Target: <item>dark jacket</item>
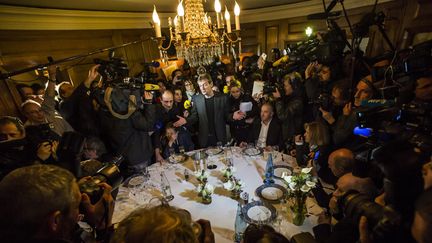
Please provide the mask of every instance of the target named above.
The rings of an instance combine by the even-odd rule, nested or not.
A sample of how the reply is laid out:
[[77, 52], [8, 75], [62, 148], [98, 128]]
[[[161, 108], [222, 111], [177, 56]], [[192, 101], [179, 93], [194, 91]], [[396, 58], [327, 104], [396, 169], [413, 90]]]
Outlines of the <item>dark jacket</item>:
[[[187, 119], [187, 124], [192, 125], [198, 123], [199, 128], [199, 132], [198, 137], [200, 147], [205, 147], [207, 144], [209, 131], [208, 122], [205, 99], [204, 95], [199, 94], [194, 96], [192, 101], [193, 105], [191, 111], [191, 113]], [[229, 112], [228, 98], [226, 95], [215, 93], [214, 98], [214, 110], [215, 112], [214, 117], [215, 133], [217, 141], [221, 141], [224, 145], [227, 141], [226, 130], [226, 126], [227, 122], [231, 122], [233, 114]]]
[[90, 95], [90, 90], [82, 82], [74, 91], [70, 97], [64, 100], [60, 104], [60, 113], [69, 123], [75, 130], [83, 134], [88, 135], [99, 136], [101, 132], [98, 123], [96, 112], [94, 111], [92, 103], [92, 99]]
[[163, 156], [165, 159], [169, 157], [169, 149], [172, 148], [174, 149], [176, 153], [180, 153], [180, 146], [183, 146], [186, 152], [194, 150], [194, 145], [192, 141], [191, 137], [188, 131], [184, 128], [180, 128], [178, 132], [177, 142], [176, 140], [171, 147], [168, 144], [168, 143], [167, 139], [163, 138], [161, 140], [162, 152]]
[[252, 102], [253, 105], [252, 110], [247, 112], [246, 115], [245, 119], [244, 119], [237, 121], [232, 121], [230, 124], [230, 129], [231, 135], [235, 140], [237, 142], [245, 141], [248, 139], [250, 131], [252, 124], [249, 124], [245, 122], [246, 119], [251, 118], [256, 118], [259, 114], [259, 110], [258, 105], [255, 100], [254, 101], [250, 95], [247, 95], [243, 94], [237, 99], [235, 99], [231, 96], [229, 96], [230, 113], [233, 113], [239, 110], [241, 101], [242, 102]]
[[284, 97], [281, 99], [277, 100], [275, 105], [276, 111], [277, 116], [281, 122], [282, 126], [283, 140], [287, 141], [297, 134], [301, 133], [303, 129], [303, 102], [301, 96], [296, 96], [292, 97]]
[[152, 145], [149, 133], [154, 130], [155, 118], [155, 105], [147, 104], [141, 109], [137, 110], [127, 119], [119, 119], [114, 117], [107, 111], [101, 113], [101, 121], [108, 136], [110, 144], [113, 149], [115, 154], [120, 154], [124, 155], [127, 162], [125, 166], [134, 166], [139, 164], [148, 163], [153, 153]]
[[[282, 134], [282, 130], [279, 122], [274, 116], [270, 123], [266, 140], [266, 146], [279, 146], [279, 148], [282, 148], [283, 142]], [[260, 134], [261, 128], [261, 119], [255, 119], [252, 130], [251, 135], [249, 142], [254, 142], [258, 140]]]
[[161, 104], [156, 104], [156, 118], [154, 133], [151, 135], [153, 147], [156, 148], [161, 148], [160, 140], [161, 138], [161, 134], [163, 134], [163, 130], [167, 124], [167, 123], [172, 122], [176, 122], [178, 119], [177, 115], [178, 116], [182, 116], [177, 106], [173, 106], [171, 110], [167, 111]]

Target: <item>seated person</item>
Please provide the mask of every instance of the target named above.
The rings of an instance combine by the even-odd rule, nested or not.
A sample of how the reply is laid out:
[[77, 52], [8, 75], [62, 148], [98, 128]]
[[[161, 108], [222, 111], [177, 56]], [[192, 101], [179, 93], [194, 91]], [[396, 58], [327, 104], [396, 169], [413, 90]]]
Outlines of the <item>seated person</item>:
[[[344, 175], [353, 171], [354, 163], [354, 154], [348, 149], [343, 148], [333, 151], [328, 158], [328, 165], [333, 175], [337, 178], [339, 178]], [[326, 193], [323, 189], [322, 183], [318, 183], [317, 187], [312, 189], [315, 197], [319, 205], [324, 208], [328, 207], [331, 196]]]
[[[297, 146], [296, 149], [297, 150], [296, 155], [299, 160], [299, 165], [305, 164], [306, 160], [308, 165], [309, 166], [314, 166], [315, 171], [321, 179], [330, 184], [335, 184], [337, 179], [332, 173], [328, 166], [327, 160], [331, 150], [330, 143], [330, 137], [328, 129], [323, 123], [319, 122], [312, 122], [304, 125], [305, 129], [304, 139], [308, 146], [302, 145]], [[304, 159], [302, 161], [299, 159]]]
[[197, 242], [212, 243], [214, 242], [214, 235], [211, 229], [210, 222], [205, 220], [192, 221], [190, 213], [188, 211], [171, 207], [167, 205], [163, 205], [150, 208], [142, 208], [138, 209], [133, 212], [123, 220], [120, 223], [110, 243], [135, 243], [150, 242], [169, 243], [173, 242], [180, 243], [193, 243]]
[[259, 226], [254, 224], [250, 224], [246, 229], [244, 233], [243, 243], [259, 243], [263, 242], [280, 243], [289, 243], [290, 241], [281, 234], [277, 232], [271, 227], [267, 225], [261, 226]]
[[[76, 225], [78, 221], [83, 220], [83, 213], [86, 222], [98, 232], [102, 232], [111, 227], [111, 219], [114, 207], [113, 200], [110, 193], [112, 188], [106, 183], [101, 183], [100, 186], [103, 190], [103, 194], [99, 201], [92, 206], [88, 195], [80, 193], [78, 184], [74, 176], [68, 171], [62, 168], [51, 165], [33, 165], [17, 169], [10, 173], [0, 181], [0, 200], [3, 204], [0, 208], [0, 234], [4, 242], [14, 243], [35, 242], [82, 242], [77, 239], [72, 238], [75, 234]], [[102, 234], [98, 234], [98, 239], [104, 239]], [[108, 205], [106, 209], [104, 205]]]
[[282, 132], [281, 127], [278, 120], [274, 116], [274, 110], [271, 104], [267, 103], [262, 105], [260, 115], [260, 119], [255, 119], [249, 139], [249, 141], [245, 141], [240, 145], [245, 146], [247, 142], [256, 142], [257, 147], [264, 147], [268, 148], [272, 146], [277, 146], [281, 149], [283, 144]]
[[161, 138], [161, 142], [163, 154], [164, 159], [167, 159], [170, 155], [170, 149], [174, 149], [175, 153], [180, 153], [180, 147], [183, 147], [186, 152], [189, 151], [194, 150], [194, 145], [191, 138], [190, 134], [183, 128], [176, 128], [171, 124], [173, 123], [168, 123], [165, 128], [165, 133], [163, 137]]

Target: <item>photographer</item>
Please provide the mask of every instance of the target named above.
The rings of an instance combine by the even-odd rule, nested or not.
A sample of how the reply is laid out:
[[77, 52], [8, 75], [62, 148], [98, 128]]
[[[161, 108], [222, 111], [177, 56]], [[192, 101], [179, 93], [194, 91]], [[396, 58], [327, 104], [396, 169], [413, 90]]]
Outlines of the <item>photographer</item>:
[[0, 183], [0, 200], [3, 204], [0, 208], [0, 234], [5, 242], [14, 243], [35, 242], [83, 242], [79, 237], [80, 232], [77, 223], [85, 220], [98, 234], [97, 239], [106, 240], [109, 235], [111, 227], [111, 220], [114, 207], [114, 202], [110, 193], [112, 188], [105, 183], [99, 185], [103, 190], [103, 195], [97, 203], [91, 204], [89, 197], [85, 194], [81, 194], [75, 177], [67, 170], [51, 165], [34, 165], [15, 170], [6, 176]]
[[349, 100], [349, 93], [343, 82], [339, 82], [334, 85], [332, 89], [331, 96], [326, 96], [328, 97], [322, 99], [320, 105], [319, 110], [321, 114], [320, 120], [328, 126], [331, 134], [332, 139], [334, 144], [339, 145], [343, 145], [344, 136], [347, 136], [341, 130], [339, 126], [336, 126], [338, 120], [343, 114], [344, 108], [347, 104]]
[[303, 111], [303, 102], [301, 84], [301, 76], [297, 73], [292, 73], [284, 76], [283, 81], [283, 96], [277, 88], [275, 93], [273, 93], [273, 97], [276, 99], [275, 106], [276, 110], [276, 114], [279, 119], [282, 123], [282, 127], [283, 139], [285, 144], [289, 143], [294, 135], [302, 133]]
[[333, 142], [336, 147], [344, 146], [350, 148], [354, 147], [356, 145], [357, 139], [349, 139], [353, 137], [353, 130], [357, 124], [357, 119], [355, 111], [352, 110], [361, 106], [362, 102], [372, 99], [375, 93], [375, 88], [370, 80], [371, 76], [367, 76], [358, 82], [356, 87], [354, 99], [354, 103], [348, 102], [343, 108], [342, 115], [340, 115], [331, 127], [332, 132], [332, 136]]
[[[338, 73], [336, 69], [337, 64], [332, 65], [328, 64], [318, 63], [318, 61], [310, 63], [307, 67], [305, 71], [305, 78], [304, 85], [307, 99], [313, 103], [318, 100], [320, 96], [329, 96], [332, 90], [332, 88], [337, 77]], [[306, 117], [307, 121], [315, 120], [319, 115], [319, 106], [315, 105], [309, 105], [309, 109], [306, 109], [307, 112]]]
[[339, 178], [337, 182], [337, 189], [333, 194], [329, 204], [330, 211], [333, 217], [337, 217], [338, 221], [333, 227], [330, 225], [331, 220], [330, 215], [323, 214], [318, 217], [318, 225], [313, 228], [314, 234], [316, 239], [319, 243], [342, 242], [356, 242], [359, 237], [359, 234], [356, 219], [348, 216], [341, 218], [341, 213], [339, 207], [338, 200], [346, 193], [354, 190], [355, 191], [365, 194], [371, 200], [376, 194], [376, 190], [371, 179], [369, 178], [360, 178], [352, 175], [352, 173], [348, 173]]
[[99, 75], [98, 71], [97, 71], [100, 65], [95, 65], [88, 71], [88, 75], [86, 79], [77, 87], [69, 97], [63, 99], [60, 105], [60, 112], [65, 119], [70, 123], [75, 130], [83, 134], [95, 136], [101, 136], [100, 126], [98, 124], [97, 114], [95, 111], [93, 104], [93, 97], [90, 96], [91, 87], [93, 83]]
[[28, 138], [23, 124], [19, 118], [7, 116], [0, 117], [0, 179], [14, 169], [39, 162], [46, 163], [55, 153], [58, 142], [56, 141], [50, 143], [45, 141], [35, 144], [32, 138]]
[[[156, 118], [155, 113], [155, 106], [152, 102], [153, 98], [153, 94], [148, 91], [144, 91], [142, 97], [137, 94], [141, 94], [141, 90], [132, 90], [136, 93], [128, 97], [123, 92], [129, 92], [129, 89], [107, 87], [105, 90], [112, 90], [111, 96], [105, 95], [104, 101], [100, 102], [103, 106], [99, 115], [102, 128], [106, 133], [110, 146], [113, 150], [113, 154], [119, 154], [124, 155], [126, 163], [122, 163], [123, 170], [121, 170], [126, 177], [138, 172], [150, 164], [151, 159], [153, 152], [152, 142], [149, 134], [154, 131], [155, 122]], [[126, 107], [117, 105], [118, 109], [114, 110], [113, 104], [128, 104]], [[129, 113], [126, 115], [121, 115], [118, 113]], [[137, 97], [142, 100], [138, 102]], [[109, 110], [107, 106], [111, 107]]]

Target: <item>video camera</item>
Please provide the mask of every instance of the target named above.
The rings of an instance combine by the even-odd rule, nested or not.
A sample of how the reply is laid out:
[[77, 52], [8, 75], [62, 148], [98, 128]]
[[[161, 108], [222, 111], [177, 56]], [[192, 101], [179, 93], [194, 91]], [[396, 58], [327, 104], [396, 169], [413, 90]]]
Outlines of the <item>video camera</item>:
[[365, 216], [367, 219], [369, 228], [370, 228], [374, 242], [398, 242], [399, 235], [397, 233], [401, 224], [401, 219], [399, 214], [389, 207], [384, 207], [372, 201], [367, 195], [359, 193], [355, 191], [349, 191], [338, 200], [338, 205], [345, 216], [351, 218], [355, 222], [359, 222], [361, 216]]
[[286, 52], [289, 57], [291, 65], [299, 69], [304, 69], [311, 62], [317, 61], [320, 63], [332, 63], [341, 59], [342, 59], [343, 52], [346, 45], [345, 41], [341, 38], [340, 34], [335, 30], [331, 30], [322, 36], [322, 41], [320, 41], [316, 35], [311, 37], [306, 40], [287, 47]]
[[103, 189], [98, 185], [104, 182], [110, 185], [114, 191], [116, 189], [122, 184], [123, 178], [120, 173], [119, 167], [124, 158], [121, 156], [115, 158], [110, 162], [96, 172], [91, 178], [87, 180], [83, 183], [79, 185], [80, 191], [87, 194], [89, 196], [92, 203], [93, 204], [99, 201], [103, 193]]

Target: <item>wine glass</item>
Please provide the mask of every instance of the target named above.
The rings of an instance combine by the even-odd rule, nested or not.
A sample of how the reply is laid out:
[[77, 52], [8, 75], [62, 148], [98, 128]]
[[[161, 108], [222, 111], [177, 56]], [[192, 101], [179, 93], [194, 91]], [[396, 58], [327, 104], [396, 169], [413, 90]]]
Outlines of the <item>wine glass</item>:
[[179, 149], [180, 154], [182, 154], [182, 156], [185, 152], [185, 147], [181, 145], [180, 144]]

